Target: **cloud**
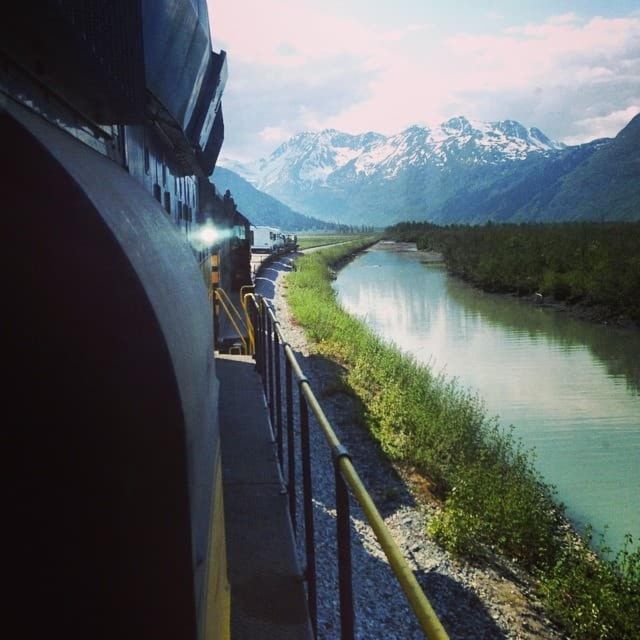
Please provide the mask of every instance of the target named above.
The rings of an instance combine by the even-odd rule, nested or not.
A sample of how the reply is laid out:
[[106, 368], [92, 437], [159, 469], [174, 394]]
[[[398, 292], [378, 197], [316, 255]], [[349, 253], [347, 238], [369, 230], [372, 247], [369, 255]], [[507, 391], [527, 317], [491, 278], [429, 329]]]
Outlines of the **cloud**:
[[576, 13], [569, 12], [571, 13], [562, 14], [550, 17], [547, 22], [553, 25], [574, 24], [579, 22], [579, 18]]
[[585, 23], [579, 23], [574, 16], [556, 16], [543, 23], [508, 28], [497, 34], [461, 34], [449, 38], [446, 43], [449, 54], [459, 62], [462, 57], [468, 63], [457, 77], [457, 85], [463, 79], [465, 89], [490, 86], [500, 88], [510, 87], [517, 88], [534, 84], [554, 84], [561, 80], [580, 80], [575, 74], [589, 75], [589, 71], [594, 67], [615, 70], [619, 61], [630, 55], [637, 60], [640, 56], [640, 18], [613, 19], [595, 18]]
[[[570, 144], [589, 141], [598, 137], [615, 135], [625, 124], [622, 114], [631, 113], [640, 100], [640, 16], [633, 15], [626, 18], [606, 19], [598, 17], [583, 22], [573, 15], [553, 17], [543, 23], [508, 29], [500, 34], [452, 38], [449, 43], [458, 51], [462, 51], [472, 61], [466, 73], [459, 76], [459, 89], [454, 91], [458, 107], [465, 105], [477, 118], [490, 119], [510, 117], [541, 128], [549, 135]], [[614, 113], [621, 115], [606, 121], [598, 120]]]
[[[224, 155], [263, 155], [270, 152], [286, 132], [332, 127], [355, 133], [370, 130], [393, 134], [413, 122], [436, 123], [457, 114], [487, 120], [514, 118], [529, 126], [538, 126], [550, 136], [567, 141], [583, 141], [594, 138], [621, 124], [622, 116], [640, 104], [640, 13], [633, 13], [625, 17], [584, 19], [573, 13], [560, 14], [526, 24], [515, 24], [487, 33], [439, 33], [437, 25], [416, 22], [385, 28], [331, 15], [320, 2], [236, 0], [212, 7], [214, 46], [228, 51], [230, 75], [224, 98], [227, 127]], [[502, 16], [499, 24], [507, 25], [508, 17]]]
[[225, 125], [224, 155], [240, 160], [251, 160], [271, 153], [278, 144], [297, 132], [321, 129], [337, 113], [344, 112], [351, 104], [362, 101], [367, 95], [372, 72], [362, 67], [362, 61], [355, 59], [332, 59], [326, 63], [322, 61], [311, 63], [300, 68], [289, 68], [285, 74], [269, 65], [257, 64], [229, 60], [229, 77], [223, 98]]
[[404, 40], [417, 34], [422, 34], [432, 29], [433, 25], [429, 23], [410, 23], [402, 28], [380, 33], [380, 39], [389, 42], [396, 42]]
[[210, 9], [215, 16], [214, 40], [234, 51], [236, 58], [242, 61], [268, 65], [289, 65], [291, 57], [283, 47], [296, 51], [299, 64], [340, 54], [366, 56], [375, 45], [377, 33], [352, 20], [336, 17], [323, 10], [322, 6], [296, 0], [272, 0], [268, 3], [261, 0], [237, 0], [233, 2], [221, 3]]
[[271, 143], [280, 143], [285, 141], [293, 135], [292, 131], [278, 127], [267, 126], [261, 131], [259, 133], [260, 138], [266, 142]]
[[[576, 126], [586, 132], [589, 139], [593, 139], [607, 137], [613, 137], [637, 115], [640, 111], [640, 100], [639, 102], [626, 108], [608, 113], [602, 116], [582, 119], [576, 122]], [[569, 144], [576, 144], [584, 141], [584, 132], [583, 135], [579, 135], [567, 138], [565, 141]]]

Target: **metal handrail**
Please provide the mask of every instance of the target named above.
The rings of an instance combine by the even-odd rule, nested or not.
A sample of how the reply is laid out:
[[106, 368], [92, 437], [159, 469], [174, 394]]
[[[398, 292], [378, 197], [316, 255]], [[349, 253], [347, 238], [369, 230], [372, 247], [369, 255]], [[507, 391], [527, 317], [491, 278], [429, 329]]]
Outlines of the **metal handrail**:
[[[295, 497], [295, 460], [293, 456], [292, 393], [292, 379], [295, 374], [299, 390], [302, 458], [303, 497], [307, 562], [306, 572], [309, 608], [313, 626], [317, 633], [317, 612], [315, 574], [315, 555], [308, 424], [308, 413], [310, 407], [330, 447], [335, 467], [341, 631], [342, 639], [353, 639], [355, 626], [351, 585], [350, 525], [348, 487], [358, 502], [410, 604], [428, 640], [448, 640], [448, 635], [415, 577], [412, 570], [360, 478], [345, 447], [341, 443], [315, 396], [308, 380], [302, 370], [291, 347], [286, 341], [274, 312], [265, 299], [254, 294], [246, 294], [244, 299], [252, 301], [258, 335], [255, 354], [256, 367], [261, 376], [270, 411], [271, 422], [275, 425], [279, 459], [282, 468], [283, 462], [280, 370], [279, 355], [281, 347], [285, 355], [286, 399], [287, 409], [288, 479], [290, 494], [290, 508], [294, 532], [296, 528]], [[276, 371], [274, 376], [274, 362], [277, 358]]]
[[223, 289], [216, 288], [214, 291], [214, 296], [218, 299], [237, 333], [243, 345], [244, 350], [244, 354], [249, 354], [249, 349], [243, 333], [236, 322], [229, 308], [229, 305], [238, 316], [241, 322], [243, 322], [239, 313]]
[[223, 288], [217, 287], [215, 290], [217, 295], [223, 297], [235, 315], [235, 316], [244, 329], [244, 330], [248, 335], [249, 331], [246, 321], [242, 316], [231, 299], [227, 293]]
[[248, 330], [248, 336], [250, 345], [250, 352], [255, 354], [255, 329], [252, 322], [247, 304], [248, 295], [252, 292], [249, 290], [255, 290], [255, 285], [242, 285], [239, 292], [240, 301], [245, 315], [245, 323]]

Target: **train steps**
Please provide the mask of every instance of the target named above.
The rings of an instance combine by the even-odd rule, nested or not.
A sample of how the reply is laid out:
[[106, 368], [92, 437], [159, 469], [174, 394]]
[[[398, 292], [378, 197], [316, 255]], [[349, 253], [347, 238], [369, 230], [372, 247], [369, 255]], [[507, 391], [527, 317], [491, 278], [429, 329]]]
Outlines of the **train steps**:
[[312, 638], [302, 571], [296, 558], [285, 487], [277, 465], [276, 451], [261, 383], [252, 358], [247, 356], [217, 355], [216, 366], [220, 383], [219, 401], [228, 574], [231, 590], [231, 640], [257, 639], [304, 640]]

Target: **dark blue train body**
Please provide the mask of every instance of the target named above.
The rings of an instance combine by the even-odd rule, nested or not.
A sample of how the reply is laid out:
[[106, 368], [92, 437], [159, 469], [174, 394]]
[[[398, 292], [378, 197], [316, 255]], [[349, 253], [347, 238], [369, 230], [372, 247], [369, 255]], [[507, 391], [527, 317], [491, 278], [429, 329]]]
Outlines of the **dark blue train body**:
[[[210, 285], [210, 256], [247, 256], [247, 262], [222, 270], [223, 284], [235, 290], [248, 281], [248, 221], [217, 192], [209, 180], [222, 145], [224, 129], [221, 100], [227, 73], [225, 52], [212, 52], [206, 0], [24, 0], [3, 16], [0, 28], [0, 119], [4, 151], [5, 211], [2, 225], [6, 249], [5, 288], [6, 436], [2, 464], [9, 471], [4, 522], [9, 560], [5, 573], [11, 594], [6, 625], [24, 638], [56, 633], [68, 638], [226, 638], [229, 633], [229, 600], [226, 576], [212, 307]], [[231, 234], [213, 246], [197, 239], [204, 224], [225, 226]]]

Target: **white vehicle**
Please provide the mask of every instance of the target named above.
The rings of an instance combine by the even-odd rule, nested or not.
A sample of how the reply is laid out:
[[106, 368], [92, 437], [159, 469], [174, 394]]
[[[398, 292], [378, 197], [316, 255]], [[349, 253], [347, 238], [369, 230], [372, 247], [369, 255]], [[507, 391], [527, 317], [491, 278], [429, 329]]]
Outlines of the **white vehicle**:
[[254, 253], [275, 253], [279, 251], [279, 247], [284, 243], [280, 233], [279, 229], [265, 226], [256, 226], [252, 225], [250, 229], [251, 235], [251, 251]]

